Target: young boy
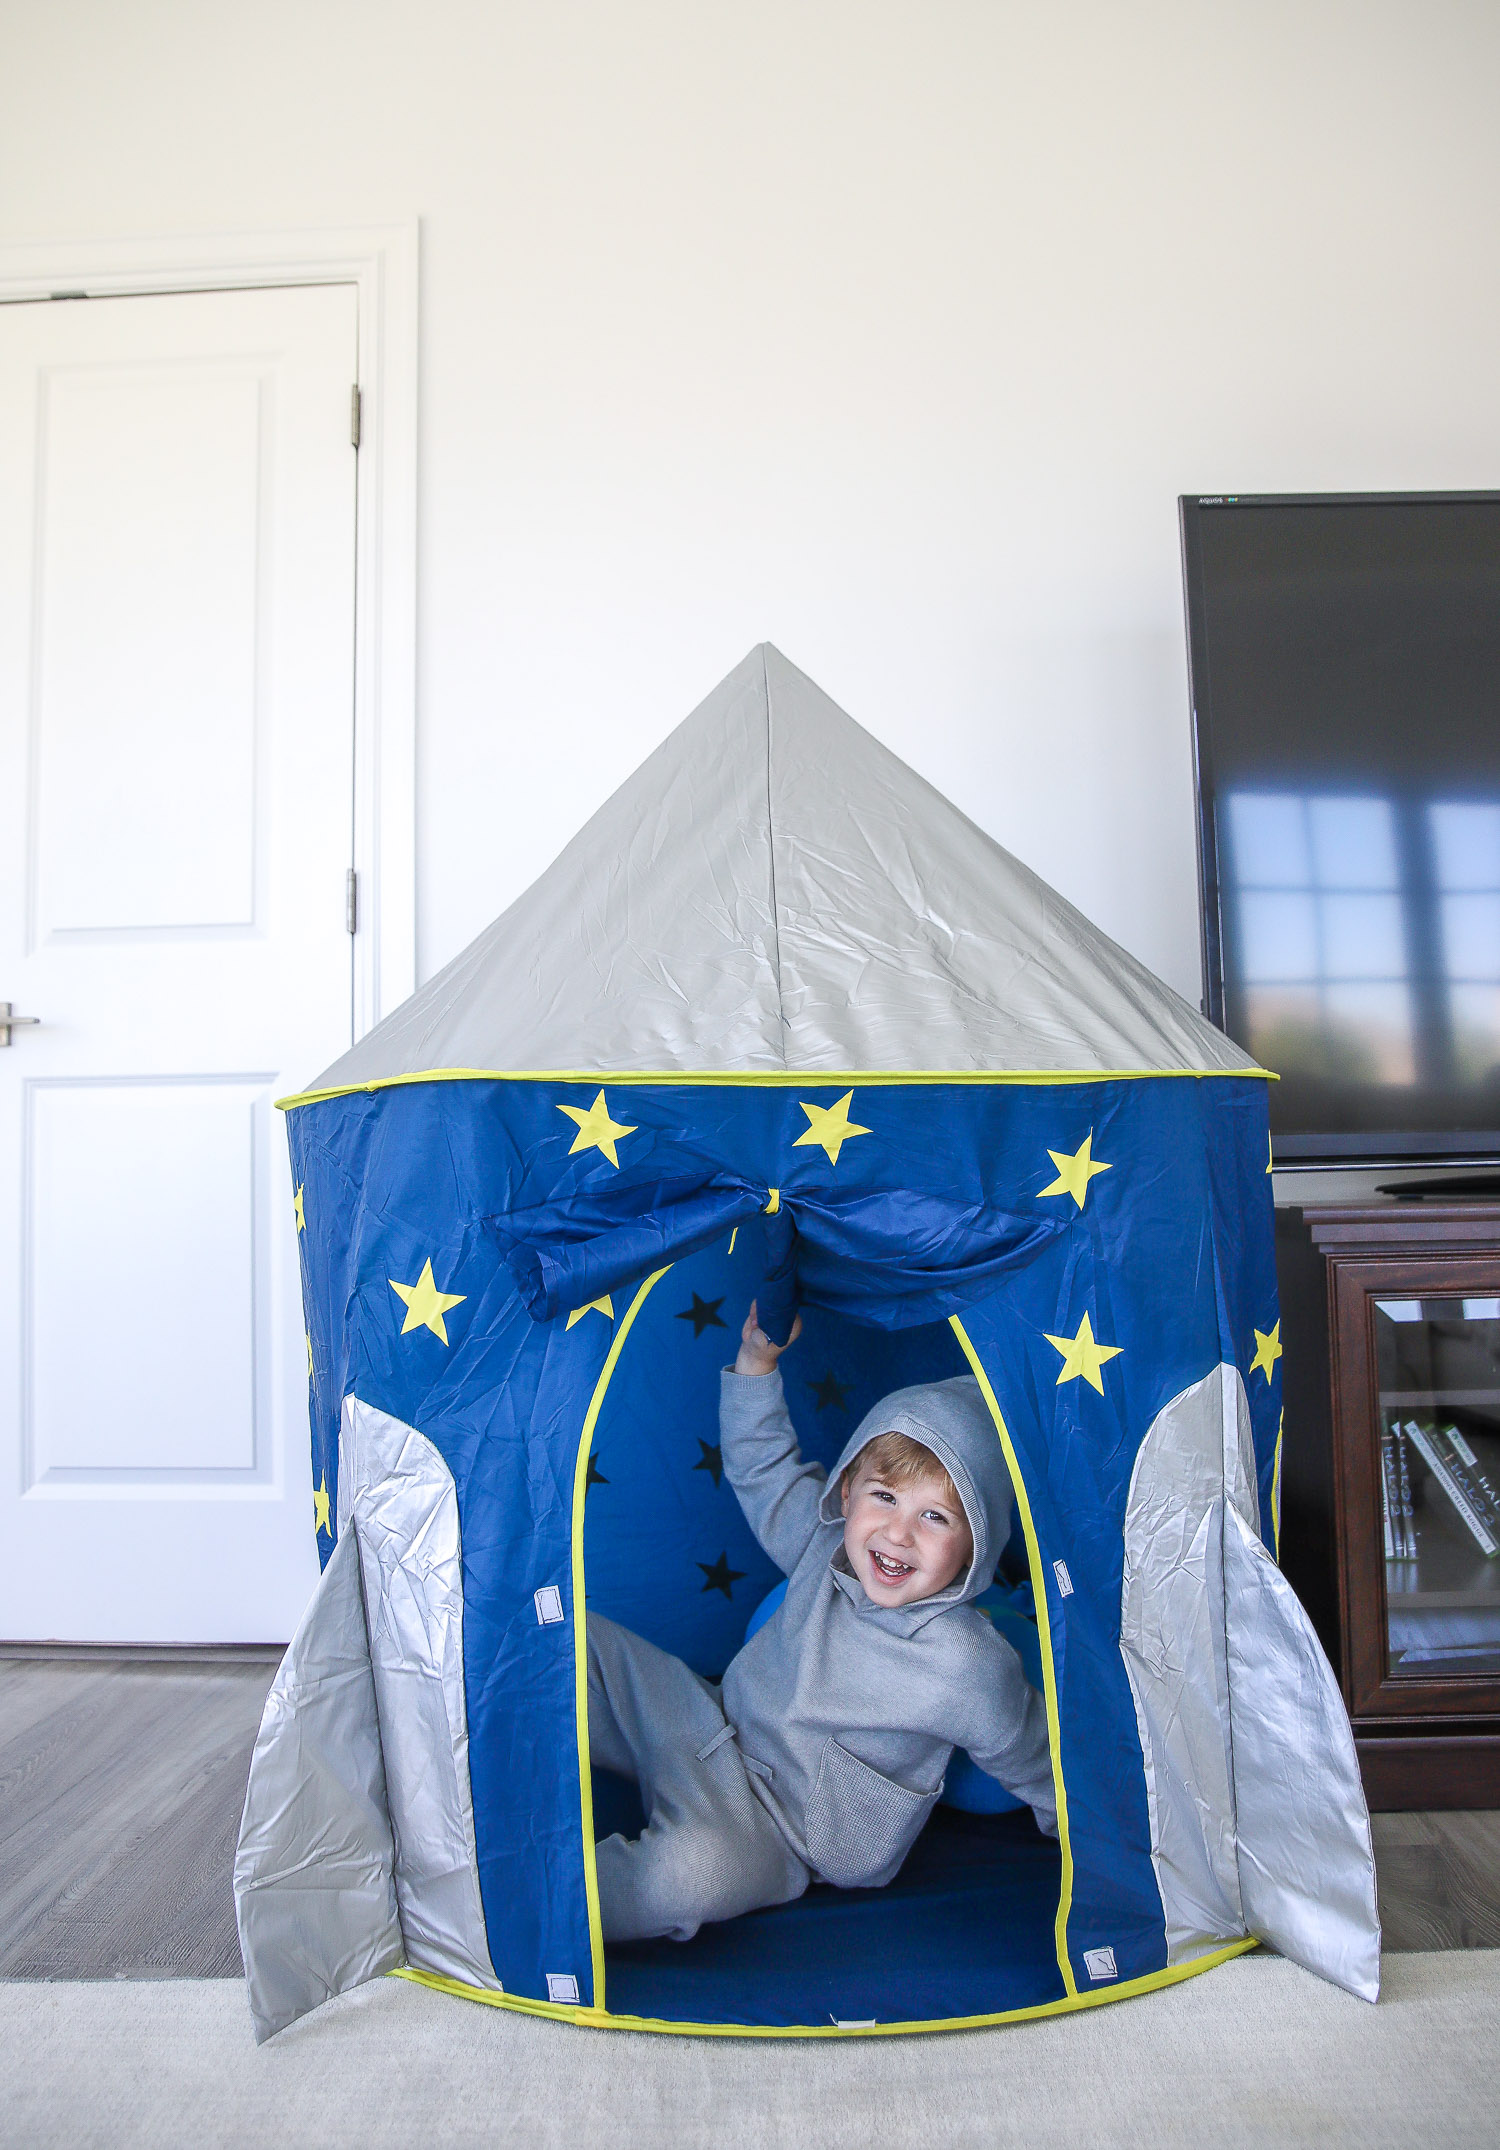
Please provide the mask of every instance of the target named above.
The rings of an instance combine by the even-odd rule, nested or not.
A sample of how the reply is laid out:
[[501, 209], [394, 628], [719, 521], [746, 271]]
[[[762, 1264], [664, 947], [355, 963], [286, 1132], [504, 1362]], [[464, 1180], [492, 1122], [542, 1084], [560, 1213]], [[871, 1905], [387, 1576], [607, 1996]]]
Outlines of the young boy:
[[724, 1467], [758, 1540], [789, 1579], [784, 1603], [739, 1652], [717, 1690], [673, 1657], [598, 1616], [589, 1615], [589, 1731], [594, 1761], [638, 1781], [650, 1821], [637, 1841], [613, 1835], [596, 1848], [604, 1938], [691, 1937], [700, 1924], [796, 1898], [814, 1878], [850, 1888], [892, 1880], [940, 1794], [951, 1751], [961, 1745], [1056, 1834], [1056, 1811], [1044, 1703], [1026, 1681], [1017, 1655], [971, 1603], [989, 1584], [1008, 1533], [1013, 1494], [993, 1421], [971, 1376], [895, 1391], [865, 1416], [831, 1478], [801, 1457], [776, 1366], [781, 1352], [757, 1326], [752, 1303], [733, 1370], [723, 1372], [720, 1423]]

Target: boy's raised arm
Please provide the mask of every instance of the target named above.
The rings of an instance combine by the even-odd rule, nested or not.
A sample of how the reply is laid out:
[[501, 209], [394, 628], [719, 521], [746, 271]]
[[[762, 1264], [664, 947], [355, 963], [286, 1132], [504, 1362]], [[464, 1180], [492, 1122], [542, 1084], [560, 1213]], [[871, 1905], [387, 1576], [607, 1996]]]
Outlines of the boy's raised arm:
[[[778, 1367], [780, 1352], [756, 1326], [756, 1308], [751, 1304], [734, 1370], [726, 1369], [721, 1378], [720, 1430], [723, 1465], [753, 1532], [773, 1562], [790, 1576], [819, 1527], [818, 1506], [827, 1481], [822, 1466], [803, 1460], [788, 1411]], [[800, 1332], [800, 1316], [790, 1341]]]

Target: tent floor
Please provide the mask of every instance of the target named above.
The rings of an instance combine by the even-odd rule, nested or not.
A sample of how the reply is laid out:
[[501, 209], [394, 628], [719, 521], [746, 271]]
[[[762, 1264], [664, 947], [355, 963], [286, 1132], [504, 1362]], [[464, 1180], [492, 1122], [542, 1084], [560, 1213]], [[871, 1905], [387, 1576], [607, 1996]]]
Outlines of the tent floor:
[[892, 1883], [882, 1889], [844, 1890], [817, 1883], [797, 1902], [703, 1928], [691, 1942], [620, 1943], [606, 1948], [606, 2006], [610, 2013], [682, 2023], [819, 2027], [838, 2022], [932, 2022], [994, 2014], [1060, 1999], [1064, 1993], [1053, 1943], [1060, 1884], [1060, 1852], [1025, 1809], [997, 1816], [974, 1816], [940, 1806]]

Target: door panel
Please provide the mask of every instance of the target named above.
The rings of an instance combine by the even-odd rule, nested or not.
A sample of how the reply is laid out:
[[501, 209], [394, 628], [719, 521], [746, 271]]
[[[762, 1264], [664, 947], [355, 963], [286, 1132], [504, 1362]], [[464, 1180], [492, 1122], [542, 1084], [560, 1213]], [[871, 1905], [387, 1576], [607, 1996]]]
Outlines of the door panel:
[[[265, 1082], [117, 1083], [37, 1083], [30, 1088], [23, 1280], [31, 1316], [26, 1342], [28, 1490], [87, 1484], [119, 1495], [219, 1476], [254, 1477], [258, 1452], [269, 1463], [269, 1428], [257, 1427], [255, 1304], [258, 1261], [256, 1123], [267, 1101]], [[183, 1219], [198, 1216], [192, 1264], [179, 1260]], [[120, 1414], [121, 1397], [150, 1398], [152, 1408]]]
[[38, 441], [35, 708], [35, 860], [38, 936], [44, 944], [60, 933], [254, 925], [260, 529], [263, 492], [262, 447], [274, 458], [276, 413], [263, 370], [206, 357], [195, 364], [59, 367], [42, 374]]
[[0, 1069], [0, 1636], [145, 1641], [286, 1640], [316, 1578], [295, 1219], [281, 1122], [271, 1103], [345, 1048], [350, 1036], [351, 949], [343, 918], [351, 832], [356, 462], [347, 424], [358, 326], [352, 285], [0, 307], [0, 996], [40, 1025], [14, 1031]]

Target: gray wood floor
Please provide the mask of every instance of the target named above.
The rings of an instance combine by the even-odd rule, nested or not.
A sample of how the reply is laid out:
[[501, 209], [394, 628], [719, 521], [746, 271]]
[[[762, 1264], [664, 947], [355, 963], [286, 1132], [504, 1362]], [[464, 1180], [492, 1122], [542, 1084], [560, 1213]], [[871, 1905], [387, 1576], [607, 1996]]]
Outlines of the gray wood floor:
[[1385, 1949], [1406, 1952], [1456, 1948], [1500, 1948], [1500, 1812], [1379, 1813], [1372, 1818]]
[[[227, 1978], [241, 1975], [231, 1891], [232, 1860], [254, 1735], [274, 1669], [271, 1663], [177, 1664], [0, 1659], [0, 1979], [70, 1979], [180, 1977]], [[1500, 1813], [1378, 1814], [1374, 1826], [1386, 1947], [1394, 1952], [1500, 1946]]]
[[253, 1741], [275, 1665], [63, 1662], [0, 1659], [0, 1978], [239, 1977], [242, 1972], [231, 1893], [232, 1864]]

